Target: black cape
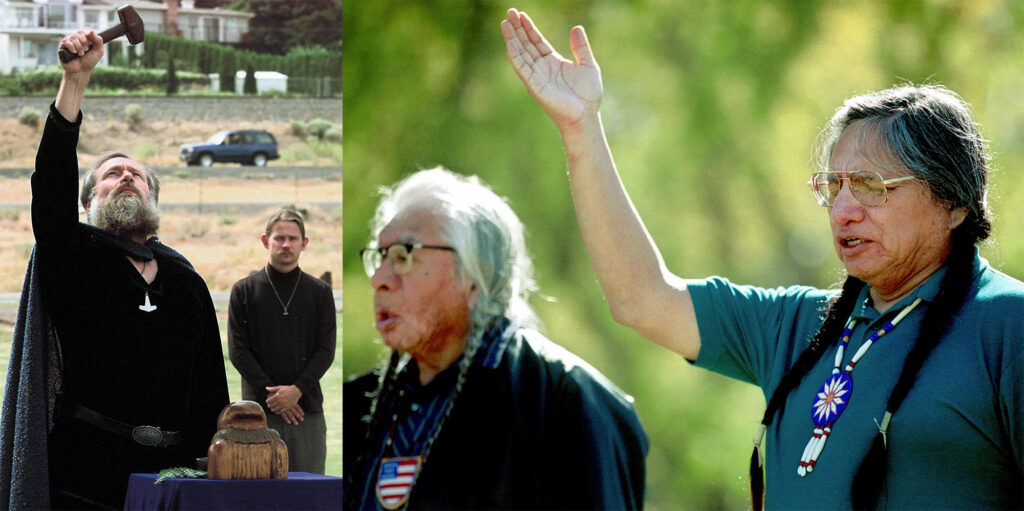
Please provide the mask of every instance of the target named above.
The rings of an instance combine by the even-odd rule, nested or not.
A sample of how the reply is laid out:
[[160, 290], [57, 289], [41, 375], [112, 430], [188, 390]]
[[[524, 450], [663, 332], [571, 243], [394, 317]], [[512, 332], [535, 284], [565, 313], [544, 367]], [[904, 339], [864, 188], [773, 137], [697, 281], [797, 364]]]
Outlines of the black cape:
[[[49, 508], [49, 471], [47, 455], [47, 438], [54, 421], [53, 415], [60, 385], [59, 346], [53, 333], [41, 287], [39, 267], [34, 248], [26, 272], [11, 347], [0, 428], [0, 500], [11, 510]], [[153, 238], [145, 245], [112, 235], [94, 227], [82, 224], [83, 228], [90, 230], [100, 240], [134, 257], [149, 260], [157, 254], [195, 273], [194, 269], [185, 257]]]
[[[410, 496], [407, 509], [642, 509], [645, 486], [645, 457], [649, 448], [647, 438], [629, 397], [589, 364], [535, 331], [522, 328], [514, 332], [496, 368], [487, 368], [475, 361], [448, 420], [441, 431]], [[366, 435], [371, 393], [377, 386], [377, 375], [371, 372], [354, 377], [343, 385], [345, 409], [343, 435], [346, 481], [347, 510], [360, 508], [366, 503], [358, 502], [366, 467], [357, 462], [361, 454], [380, 448], [379, 435]]]

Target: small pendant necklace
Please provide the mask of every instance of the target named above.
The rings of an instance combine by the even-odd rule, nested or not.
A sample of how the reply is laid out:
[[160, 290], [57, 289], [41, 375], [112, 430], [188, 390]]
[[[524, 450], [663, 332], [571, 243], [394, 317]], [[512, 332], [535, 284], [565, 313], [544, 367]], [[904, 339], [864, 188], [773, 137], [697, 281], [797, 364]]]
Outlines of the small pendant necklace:
[[874, 343], [895, 328], [923, 299], [917, 298], [913, 303], [906, 307], [890, 321], [886, 322], [880, 330], [873, 332], [855, 354], [843, 371], [841, 369], [845, 348], [848, 344], [857, 320], [851, 317], [844, 328], [837, 350], [833, 371], [816, 394], [812, 407], [812, 419], [815, 425], [812, 435], [804, 450], [797, 473], [802, 477], [812, 472], [835, 422], [844, 411], [852, 396], [852, 373], [857, 363]]
[[266, 266], [265, 265], [264, 269], [273, 292], [278, 301], [281, 305], [283, 309], [282, 315], [286, 316], [289, 315], [288, 309], [295, 294], [302, 275], [301, 271], [300, 271], [290, 296], [286, 304], [283, 300], [282, 300], [275, 287]]
[[[139, 310], [149, 313], [157, 309], [157, 306], [151, 304], [149, 295], [148, 290], [148, 282], [145, 291], [145, 299], [144, 304], [138, 306]], [[140, 274], [145, 282], [145, 271], [146, 265], [149, 261], [143, 261], [142, 269], [140, 270]]]

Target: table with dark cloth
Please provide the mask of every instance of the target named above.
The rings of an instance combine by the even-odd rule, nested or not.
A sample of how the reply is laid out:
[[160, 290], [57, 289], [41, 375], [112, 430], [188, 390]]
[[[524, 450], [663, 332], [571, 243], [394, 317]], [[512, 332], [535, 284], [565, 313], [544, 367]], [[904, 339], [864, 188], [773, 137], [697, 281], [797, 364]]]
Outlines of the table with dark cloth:
[[153, 485], [158, 475], [137, 473], [130, 475], [124, 510], [242, 510], [339, 510], [342, 506], [342, 478], [302, 472], [289, 472], [288, 479], [252, 480], [219, 480], [176, 478], [166, 479], [159, 484]]

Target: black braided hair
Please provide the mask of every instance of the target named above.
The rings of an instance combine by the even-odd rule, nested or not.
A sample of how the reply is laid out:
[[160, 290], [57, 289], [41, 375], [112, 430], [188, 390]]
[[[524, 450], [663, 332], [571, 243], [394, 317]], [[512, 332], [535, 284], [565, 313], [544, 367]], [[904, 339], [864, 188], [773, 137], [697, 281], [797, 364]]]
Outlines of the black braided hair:
[[[912, 388], [919, 372], [932, 350], [948, 330], [962, 305], [971, 286], [974, 255], [974, 235], [967, 226], [953, 230], [953, 249], [947, 261], [948, 269], [942, 280], [939, 293], [925, 314], [918, 336], [904, 363], [903, 369], [888, 401], [886, 411], [895, 414]], [[888, 470], [888, 458], [886, 454], [884, 435], [880, 431], [876, 436], [867, 455], [862, 461], [854, 477], [851, 489], [851, 496], [854, 509], [875, 509], [882, 493]]]
[[[367, 447], [376, 443], [375, 432], [381, 431], [382, 416], [387, 414], [386, 406], [381, 405], [389, 402], [394, 390], [397, 370], [402, 354], [396, 350], [391, 350], [387, 365], [382, 368], [377, 388], [374, 392], [368, 394], [372, 401], [364, 437]], [[347, 477], [350, 482], [357, 481], [366, 469], [364, 465], [368, 459], [367, 452], [372, 452], [367, 449], [360, 452]], [[357, 491], [350, 491], [346, 498], [345, 509], [358, 507], [356, 497], [361, 496], [362, 490]]]
[[[797, 387], [802, 379], [820, 359], [830, 346], [837, 341], [842, 333], [846, 320], [853, 311], [864, 282], [849, 275], [843, 285], [841, 293], [828, 302], [826, 315], [821, 328], [809, 345], [801, 354], [793, 365], [785, 374], [769, 400], [761, 424], [765, 426], [769, 425], [791, 391]], [[760, 466], [758, 451], [755, 446], [750, 469], [752, 502], [754, 511], [759, 511], [763, 505], [764, 487], [762, 470]]]

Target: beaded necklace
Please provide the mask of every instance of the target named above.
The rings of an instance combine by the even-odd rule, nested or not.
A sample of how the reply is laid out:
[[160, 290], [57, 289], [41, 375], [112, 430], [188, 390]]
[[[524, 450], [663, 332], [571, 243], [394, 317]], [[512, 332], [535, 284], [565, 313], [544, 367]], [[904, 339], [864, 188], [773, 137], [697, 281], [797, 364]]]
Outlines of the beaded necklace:
[[[814, 466], [822, 451], [835, 422], [844, 411], [852, 396], [852, 373], [857, 363], [874, 343], [895, 328], [923, 299], [917, 298], [914, 302], [907, 306], [896, 316], [872, 334], [856, 352], [845, 369], [841, 370], [844, 353], [857, 320], [851, 316], [844, 328], [837, 350], [833, 371], [816, 394], [812, 407], [812, 419], [815, 425], [812, 435], [804, 450], [797, 473], [802, 477], [813, 471]], [[880, 428], [883, 433], [888, 421], [884, 420]]]

